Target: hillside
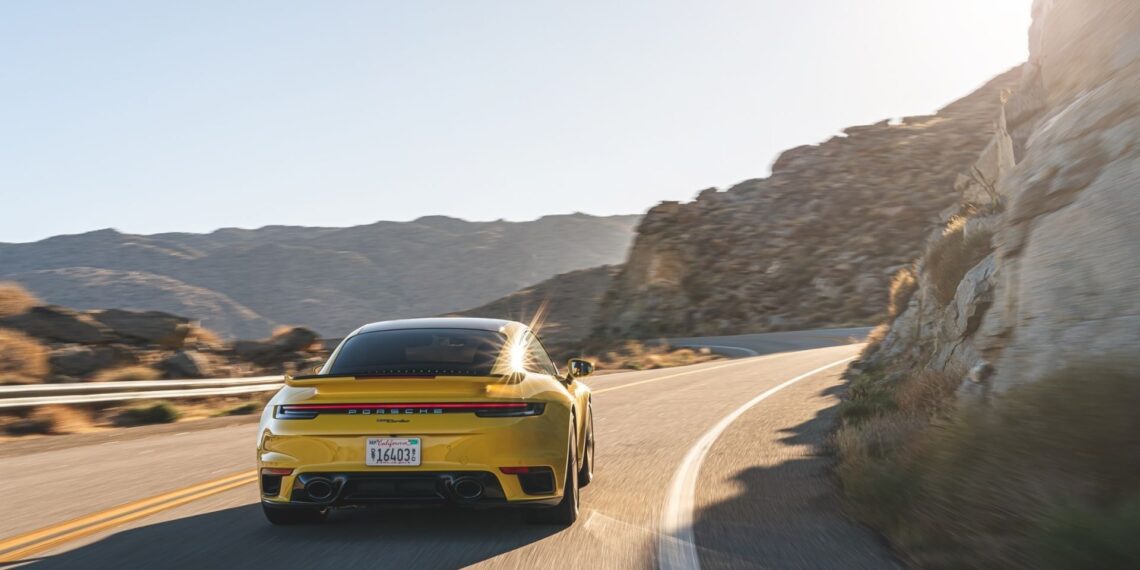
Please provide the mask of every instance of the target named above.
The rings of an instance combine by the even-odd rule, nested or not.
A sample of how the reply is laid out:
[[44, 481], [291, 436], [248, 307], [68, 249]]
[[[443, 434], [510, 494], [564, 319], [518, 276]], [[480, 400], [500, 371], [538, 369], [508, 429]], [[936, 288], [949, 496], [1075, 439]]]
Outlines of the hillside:
[[544, 217], [530, 222], [472, 222], [440, 216], [426, 217], [410, 222], [385, 222], [345, 228], [318, 228], [273, 226], [252, 230], [226, 228], [207, 234], [176, 233], [135, 235], [109, 230], [55, 237], [27, 244], [0, 244], [0, 280], [19, 282], [46, 301], [82, 309], [113, 308], [166, 311], [202, 320], [201, 325], [228, 337], [257, 338], [267, 336], [275, 324], [305, 325], [326, 336], [340, 336], [364, 322], [390, 318], [432, 315], [476, 306], [564, 272], [621, 262], [640, 216], [599, 217], [575, 214]]
[[1140, 568], [1140, 552], [1135, 539], [1140, 531], [1140, 422], [1140, 240], [1140, 5], [1133, 0], [1036, 0], [1029, 35], [1030, 58], [1005, 106], [997, 113], [989, 144], [957, 179], [963, 194], [950, 221], [929, 233], [922, 256], [894, 281], [890, 317], [849, 372], [851, 392], [839, 411], [844, 423], [837, 436], [840, 461], [838, 472], [856, 515], [885, 533], [914, 566], [945, 568]]
[[452, 313], [457, 316], [500, 318], [531, 322], [540, 311], [542, 315], [540, 333], [546, 344], [559, 344], [579, 341], [590, 333], [603, 295], [619, 271], [620, 266], [603, 266], [561, 274], [476, 308]]
[[884, 317], [887, 299], [883, 292], [892, 273], [919, 255], [924, 237], [943, 221], [942, 213], [959, 201], [953, 186], [956, 174], [972, 163], [989, 139], [1000, 102], [999, 92], [1016, 84], [1021, 71], [1016, 68], [996, 78], [969, 95], [928, 116], [904, 117], [898, 124], [882, 123], [849, 128], [826, 142], [787, 150], [775, 161], [769, 178], [745, 181], [725, 191], [704, 190], [693, 203], [664, 202], [650, 210], [641, 222], [629, 259], [604, 298], [596, 333], [602, 337], [693, 336], [867, 324]]

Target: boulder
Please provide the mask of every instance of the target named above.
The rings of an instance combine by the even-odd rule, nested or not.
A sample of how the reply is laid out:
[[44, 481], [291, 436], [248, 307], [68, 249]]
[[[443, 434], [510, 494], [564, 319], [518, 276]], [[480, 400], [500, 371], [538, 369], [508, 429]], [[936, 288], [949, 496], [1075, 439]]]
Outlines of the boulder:
[[73, 377], [82, 377], [90, 375], [98, 371], [119, 364], [119, 352], [109, 346], [68, 345], [53, 350], [49, 356], [49, 365], [53, 375]]
[[162, 371], [165, 377], [176, 379], [205, 378], [213, 376], [215, 368], [210, 358], [203, 353], [185, 350], [179, 350], [172, 355], [160, 361], [157, 367]]
[[189, 319], [157, 311], [140, 312], [115, 309], [88, 312], [95, 321], [99, 322], [125, 341], [139, 344], [160, 346], [167, 348], [182, 348], [191, 329]]
[[284, 352], [299, 352], [306, 351], [315, 343], [319, 340], [319, 336], [313, 331], [309, 329], [301, 327], [293, 327], [285, 331], [277, 333], [270, 339], [270, 343], [275, 347]]
[[37, 306], [24, 313], [0, 319], [0, 326], [20, 331], [30, 336], [51, 341], [82, 344], [105, 344], [115, 341], [115, 336], [111, 330], [88, 315], [59, 306]]
[[301, 327], [294, 327], [278, 334], [266, 341], [238, 341], [233, 344], [232, 353], [238, 360], [252, 362], [263, 366], [276, 365], [286, 361], [295, 359], [299, 353], [307, 352], [319, 339], [318, 335], [311, 330]]

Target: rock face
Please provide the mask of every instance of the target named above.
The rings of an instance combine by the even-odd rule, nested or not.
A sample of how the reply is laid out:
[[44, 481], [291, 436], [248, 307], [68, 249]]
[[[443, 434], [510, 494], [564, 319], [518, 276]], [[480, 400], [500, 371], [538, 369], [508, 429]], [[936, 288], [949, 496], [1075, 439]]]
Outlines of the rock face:
[[191, 329], [189, 319], [157, 311], [137, 312], [113, 309], [90, 312], [91, 317], [122, 338], [143, 344], [151, 344], [169, 348], [178, 348], [183, 345]]
[[[885, 316], [887, 299], [883, 292], [893, 272], [920, 255], [923, 239], [944, 220], [941, 214], [956, 204], [955, 174], [969, 166], [990, 141], [1002, 90], [1015, 86], [1024, 71], [1016, 68], [930, 116], [907, 117], [898, 122], [853, 127], [824, 143], [789, 149], [774, 162], [770, 178], [747, 181], [725, 191], [705, 190], [691, 203], [664, 202], [648, 212], [639, 227], [631, 254], [602, 303], [596, 334], [602, 337], [723, 334], [870, 323]], [[1009, 149], [995, 148], [991, 154], [1001, 156]]]
[[318, 336], [314, 331], [301, 327], [294, 327], [277, 332], [273, 337], [265, 341], [236, 341], [230, 351], [238, 360], [251, 362], [261, 365], [270, 365], [276, 362], [290, 362], [304, 359], [303, 353], [309, 352], [318, 340]]
[[989, 148], [1009, 148], [1013, 152], [984, 153], [973, 169], [991, 190], [989, 200], [977, 201], [978, 193], [966, 193], [961, 209], [973, 226], [993, 229], [992, 253], [965, 274], [951, 303], [942, 304], [933, 296], [929, 256], [919, 262], [920, 287], [871, 358], [944, 368], [988, 370], [984, 383], [964, 385], [962, 395], [980, 396], [1043, 378], [1054, 371], [1086, 368], [1134, 373], [1140, 362], [1140, 5], [1133, 0], [1036, 0], [1030, 38], [1030, 60], [1002, 114]]
[[129, 235], [110, 230], [52, 238], [29, 244], [0, 244], [0, 281], [17, 281], [46, 301], [83, 309], [111, 307], [141, 311], [157, 310], [188, 316], [227, 338], [264, 338], [279, 324], [301, 324], [329, 337], [343, 336], [364, 322], [438, 314], [482, 304], [563, 272], [622, 262], [640, 216], [599, 217], [575, 214], [550, 216], [527, 222], [471, 222], [437, 215], [408, 222], [384, 222], [347, 228], [267, 227], [255, 230], [225, 229], [206, 234]]
[[89, 315], [62, 307], [54, 306], [37, 306], [22, 314], [0, 319], [0, 327], [14, 329], [34, 337], [47, 339], [58, 342], [88, 344], [105, 344], [113, 341], [114, 337], [109, 329], [96, 321]]
[[[311, 368], [322, 361], [325, 354], [314, 331], [299, 327], [285, 328], [264, 341], [239, 341], [235, 343], [219, 343], [192, 326], [187, 318], [160, 312], [137, 312], [118, 310], [79, 311], [56, 306], [34, 306], [0, 321], [0, 348], [0, 385], [9, 381], [30, 382], [76, 382], [114, 378], [119, 369], [136, 366], [156, 376], [173, 379], [274, 374]], [[27, 360], [31, 351], [40, 354], [41, 366], [16, 366]]]

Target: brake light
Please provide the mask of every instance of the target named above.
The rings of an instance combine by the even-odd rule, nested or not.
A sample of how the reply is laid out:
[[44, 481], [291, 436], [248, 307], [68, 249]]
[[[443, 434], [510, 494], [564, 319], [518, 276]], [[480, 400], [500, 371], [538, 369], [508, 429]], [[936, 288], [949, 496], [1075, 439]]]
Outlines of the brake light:
[[522, 406], [514, 406], [510, 408], [482, 408], [474, 412], [478, 417], [521, 417], [541, 415], [544, 411], [545, 407], [545, 403], [527, 403]]
[[520, 474], [527, 474], [542, 469], [539, 467], [500, 467], [500, 471], [505, 474], [519, 475]]
[[472, 413], [480, 417], [519, 417], [540, 415], [544, 412], [545, 404], [530, 402], [489, 402], [485, 403], [408, 403], [386, 404], [301, 404], [276, 406], [274, 417], [278, 419], [312, 419], [322, 414], [345, 415], [433, 415], [455, 413]]

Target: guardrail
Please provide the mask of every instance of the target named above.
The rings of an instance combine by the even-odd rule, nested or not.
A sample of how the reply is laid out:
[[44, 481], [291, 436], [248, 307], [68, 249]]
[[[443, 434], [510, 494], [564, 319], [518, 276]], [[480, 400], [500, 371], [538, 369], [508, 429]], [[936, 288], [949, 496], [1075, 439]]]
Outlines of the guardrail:
[[0, 386], [0, 409], [11, 409], [60, 404], [77, 404], [124, 401], [146, 399], [169, 399], [219, 396], [274, 391], [284, 385], [282, 376], [264, 376], [260, 377], [212, 379], [73, 383], [8, 386]]

